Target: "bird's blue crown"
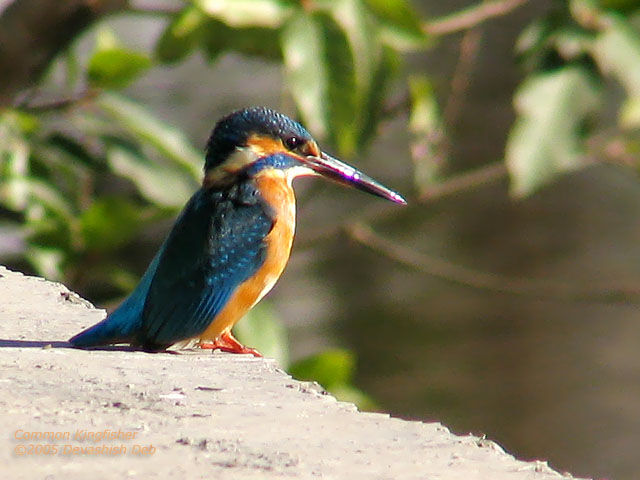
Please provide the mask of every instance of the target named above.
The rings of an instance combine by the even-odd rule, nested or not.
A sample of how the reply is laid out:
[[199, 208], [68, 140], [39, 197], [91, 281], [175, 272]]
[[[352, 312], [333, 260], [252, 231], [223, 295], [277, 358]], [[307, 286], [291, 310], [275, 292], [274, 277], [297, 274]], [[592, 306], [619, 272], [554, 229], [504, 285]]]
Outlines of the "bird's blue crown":
[[244, 146], [251, 135], [262, 135], [274, 138], [285, 139], [294, 135], [303, 140], [311, 140], [311, 136], [304, 127], [287, 116], [265, 107], [249, 107], [234, 112], [220, 120], [213, 130], [207, 144], [205, 170], [209, 170], [218, 166], [224, 162], [230, 153], [240, 146]]

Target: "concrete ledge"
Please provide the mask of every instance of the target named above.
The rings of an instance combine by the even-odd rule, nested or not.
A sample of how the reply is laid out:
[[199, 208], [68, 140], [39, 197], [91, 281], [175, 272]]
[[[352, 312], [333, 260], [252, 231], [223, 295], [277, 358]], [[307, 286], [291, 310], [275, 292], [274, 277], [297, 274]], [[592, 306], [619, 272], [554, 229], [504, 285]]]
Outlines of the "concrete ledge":
[[[481, 479], [494, 480], [555, 479], [572, 477], [557, 473], [541, 462], [524, 463], [505, 453], [497, 444], [474, 436], [455, 436], [440, 424], [403, 421], [383, 414], [360, 413], [350, 404], [338, 402], [316, 385], [295, 381], [270, 360], [220, 353], [151, 354], [128, 351], [82, 351], [69, 348], [65, 340], [82, 328], [99, 321], [105, 314], [60, 285], [0, 268], [0, 381], [2, 388], [0, 426], [3, 433], [0, 451], [4, 478], [161, 478], [269, 479], [274, 478], [397, 479]], [[45, 432], [38, 438], [27, 439], [32, 432]]]

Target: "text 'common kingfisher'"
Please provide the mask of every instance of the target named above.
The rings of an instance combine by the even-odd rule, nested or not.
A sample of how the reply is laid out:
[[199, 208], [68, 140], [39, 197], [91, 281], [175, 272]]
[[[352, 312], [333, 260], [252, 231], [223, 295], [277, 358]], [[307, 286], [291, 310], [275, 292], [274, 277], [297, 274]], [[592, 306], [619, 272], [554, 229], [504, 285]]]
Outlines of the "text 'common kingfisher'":
[[231, 334], [232, 326], [273, 287], [288, 261], [295, 230], [295, 198], [291, 183], [294, 177], [305, 175], [322, 175], [345, 185], [349, 185], [400, 204], [407, 204], [402, 197], [356, 169], [322, 152], [311, 136], [300, 124], [281, 114], [262, 106], [237, 111], [220, 120], [214, 128], [207, 145], [203, 186], [190, 199], [138, 285], [128, 298], [107, 318], [70, 339], [73, 346], [86, 347], [128, 343], [152, 351], [163, 350], [177, 343], [195, 339], [202, 348], [219, 349], [236, 353], [259, 353], [242, 345]]

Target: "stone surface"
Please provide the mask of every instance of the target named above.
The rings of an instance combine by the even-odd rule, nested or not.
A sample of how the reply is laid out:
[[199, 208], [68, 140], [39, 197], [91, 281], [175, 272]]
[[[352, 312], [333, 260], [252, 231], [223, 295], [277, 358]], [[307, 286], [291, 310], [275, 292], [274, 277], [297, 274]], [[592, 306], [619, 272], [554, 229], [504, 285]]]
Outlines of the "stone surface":
[[375, 479], [489, 479], [538, 480], [568, 478], [550, 469], [544, 462], [521, 462], [508, 455], [496, 443], [471, 436], [455, 436], [440, 424], [404, 421], [381, 414], [361, 413], [351, 404], [338, 402], [316, 385], [295, 381], [270, 360], [232, 354], [189, 351], [179, 354], [113, 350], [83, 351], [69, 348], [66, 339], [105, 316], [62, 285], [0, 269], [0, 383], [2, 387], [0, 424], [2, 435], [0, 450], [4, 478], [26, 479], [125, 478], [163, 479], [168, 478], [263, 479], [280, 478]]

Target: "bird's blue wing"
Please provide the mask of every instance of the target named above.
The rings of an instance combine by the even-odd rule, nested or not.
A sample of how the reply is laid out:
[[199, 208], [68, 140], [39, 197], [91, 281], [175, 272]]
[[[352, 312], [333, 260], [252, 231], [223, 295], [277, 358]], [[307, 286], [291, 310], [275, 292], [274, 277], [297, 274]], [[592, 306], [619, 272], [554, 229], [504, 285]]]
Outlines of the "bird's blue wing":
[[273, 226], [273, 220], [268, 207], [262, 202], [253, 182], [248, 181], [223, 192], [209, 192], [202, 190], [196, 193], [169, 235], [148, 292], [142, 315], [142, 324], [136, 341], [149, 349], [164, 348], [178, 341], [196, 336], [205, 330], [225, 305], [236, 288], [255, 273], [265, 261], [266, 247], [264, 239]]

